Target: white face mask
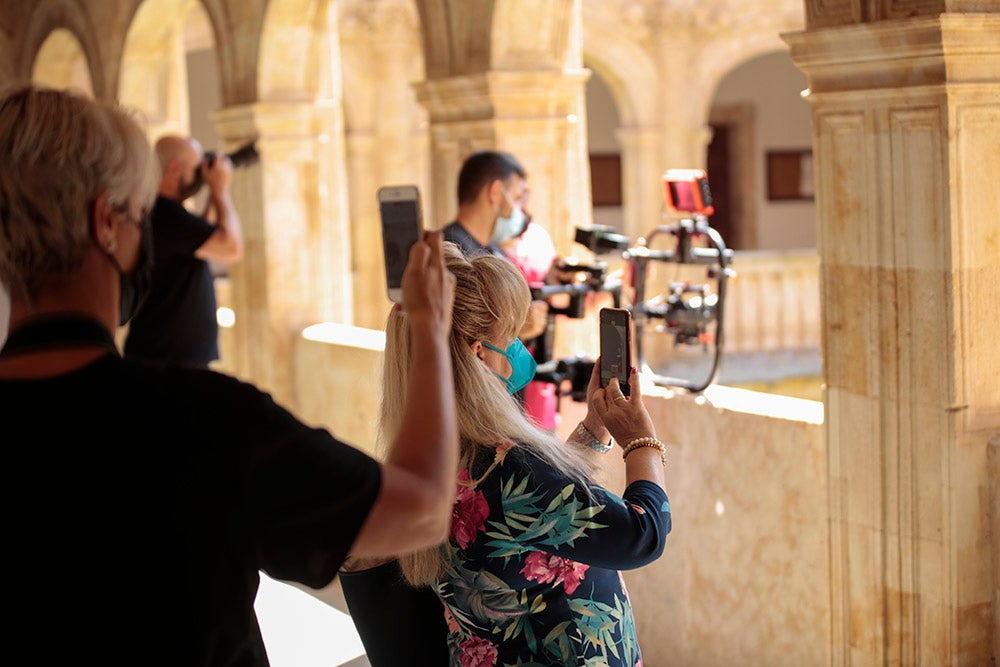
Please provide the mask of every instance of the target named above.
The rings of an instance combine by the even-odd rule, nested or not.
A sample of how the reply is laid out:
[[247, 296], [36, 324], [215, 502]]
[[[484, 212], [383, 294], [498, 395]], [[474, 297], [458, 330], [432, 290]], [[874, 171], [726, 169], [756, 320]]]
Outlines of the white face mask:
[[494, 226], [491, 241], [495, 243], [503, 242], [518, 236], [524, 231], [525, 225], [525, 215], [520, 206], [515, 205], [510, 215], [506, 217], [498, 217]]

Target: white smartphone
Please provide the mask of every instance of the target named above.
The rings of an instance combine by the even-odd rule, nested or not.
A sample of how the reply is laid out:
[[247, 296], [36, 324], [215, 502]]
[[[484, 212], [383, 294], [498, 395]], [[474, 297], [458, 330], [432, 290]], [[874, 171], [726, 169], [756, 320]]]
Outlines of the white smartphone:
[[395, 303], [402, 303], [402, 278], [412, 246], [423, 237], [423, 229], [420, 193], [415, 185], [382, 186], [377, 193], [380, 210], [384, 256], [385, 273], [388, 298]]

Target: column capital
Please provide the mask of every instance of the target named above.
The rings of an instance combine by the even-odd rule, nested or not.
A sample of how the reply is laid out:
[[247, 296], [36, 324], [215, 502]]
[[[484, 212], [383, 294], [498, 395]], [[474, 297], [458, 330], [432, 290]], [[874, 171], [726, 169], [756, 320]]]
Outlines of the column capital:
[[790, 46], [793, 62], [808, 75], [811, 94], [940, 85], [944, 83], [971, 83], [996, 80], [1000, 55], [1000, 14], [943, 14], [939, 16], [897, 21], [887, 21], [782, 34], [782, 38]]
[[315, 101], [278, 102], [263, 102], [227, 107], [214, 112], [211, 117], [220, 135], [226, 142], [241, 143], [251, 139], [256, 139], [273, 150], [284, 144], [295, 149], [281, 159], [311, 160], [317, 157], [316, 151], [334, 139], [331, 134], [336, 113], [335, 106]]
[[417, 99], [428, 110], [432, 123], [502, 119], [556, 117], [579, 113], [579, 100], [591, 72], [585, 68], [559, 71], [492, 71], [473, 75], [425, 81], [415, 84]]

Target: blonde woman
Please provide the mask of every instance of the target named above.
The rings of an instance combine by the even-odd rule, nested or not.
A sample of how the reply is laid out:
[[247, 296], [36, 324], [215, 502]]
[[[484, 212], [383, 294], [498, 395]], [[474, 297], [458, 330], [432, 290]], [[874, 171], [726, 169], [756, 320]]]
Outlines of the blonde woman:
[[[533, 377], [533, 362], [516, 337], [529, 309], [530, 294], [523, 276], [508, 260], [487, 255], [469, 259], [445, 243], [445, 264], [457, 280], [450, 342], [460, 437], [460, 460], [456, 473], [457, 491], [449, 538], [441, 547], [401, 556], [398, 563], [411, 587], [431, 587], [445, 607], [447, 645], [451, 665], [465, 667], [497, 665], [601, 665], [634, 667], [642, 663], [629, 599], [619, 570], [641, 567], [659, 557], [672, 522], [663, 483], [663, 450], [643, 403], [637, 375], [631, 375], [631, 398], [624, 397], [616, 381], [601, 389], [596, 369], [588, 389], [588, 414], [567, 444], [534, 426], [511, 395]], [[384, 395], [381, 413], [384, 440], [399, 431], [410, 363], [410, 325], [405, 315], [393, 311], [387, 322]], [[621, 497], [592, 482], [594, 450], [606, 450], [612, 435], [625, 455], [627, 485]], [[412, 655], [410, 664], [433, 664]]]

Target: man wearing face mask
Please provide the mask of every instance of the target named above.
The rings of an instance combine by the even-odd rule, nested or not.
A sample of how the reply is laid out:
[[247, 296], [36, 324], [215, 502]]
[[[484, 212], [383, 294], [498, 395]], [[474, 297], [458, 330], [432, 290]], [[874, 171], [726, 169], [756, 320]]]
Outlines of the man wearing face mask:
[[[157, 141], [155, 148], [161, 171], [158, 195], [151, 214], [153, 246], [153, 266], [148, 294], [131, 321], [124, 348], [125, 356], [129, 358], [170, 362], [203, 367], [219, 358], [214, 279], [209, 262], [231, 263], [242, 257], [242, 237], [239, 217], [231, 198], [232, 162], [220, 152], [213, 160], [207, 160], [198, 140], [168, 134]], [[204, 183], [209, 189], [208, 205], [204, 216], [190, 212], [183, 203], [198, 192]]]
[[[458, 209], [455, 221], [443, 227], [445, 240], [457, 244], [468, 258], [485, 253], [511, 259], [499, 245], [521, 235], [529, 222], [524, 207], [529, 194], [526, 170], [512, 153], [498, 151], [478, 151], [467, 157], [460, 170], [457, 189]], [[532, 301], [526, 322], [517, 336], [523, 341], [529, 341], [538, 337], [545, 330], [548, 305], [543, 301]]]

